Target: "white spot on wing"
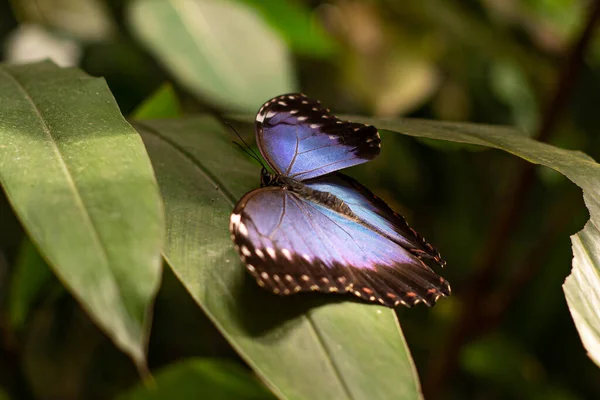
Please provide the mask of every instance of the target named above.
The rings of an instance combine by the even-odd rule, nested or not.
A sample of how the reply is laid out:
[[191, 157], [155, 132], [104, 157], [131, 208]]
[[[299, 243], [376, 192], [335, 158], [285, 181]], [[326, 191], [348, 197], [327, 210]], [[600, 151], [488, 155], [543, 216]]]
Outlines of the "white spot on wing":
[[313, 129], [318, 128], [322, 125], [318, 124], [311, 124], [308, 126]]
[[303, 116], [301, 116], [297, 118], [299, 122], [300, 121], [303, 121], [307, 119], [309, 117]]
[[246, 256], [250, 256], [251, 254], [250, 250], [244, 245], [242, 245], [241, 248], [241, 252]]
[[275, 260], [276, 258], [276, 254], [273, 248], [267, 247], [266, 250], [270, 257]]
[[264, 261], [264, 254], [261, 249], [256, 249], [255, 252], [259, 258], [263, 259]]
[[282, 101], [278, 101], [278, 104], [282, 106], [287, 106], [287, 103], [286, 103]]
[[239, 224], [241, 219], [241, 215], [239, 214], [231, 214], [230, 219], [230, 230], [231, 230]]
[[292, 261], [292, 255], [290, 251], [287, 249], [285, 248], [281, 250], [284, 256], [290, 261]]
[[246, 237], [248, 236], [248, 232], [247, 229], [243, 223], [239, 223], [238, 228], [239, 233]]
[[304, 254], [302, 257], [308, 262], [311, 262], [311, 258], [308, 254]]
[[266, 115], [266, 118], [271, 118], [276, 115], [276, 112], [275, 112], [271, 110], [269, 110]]

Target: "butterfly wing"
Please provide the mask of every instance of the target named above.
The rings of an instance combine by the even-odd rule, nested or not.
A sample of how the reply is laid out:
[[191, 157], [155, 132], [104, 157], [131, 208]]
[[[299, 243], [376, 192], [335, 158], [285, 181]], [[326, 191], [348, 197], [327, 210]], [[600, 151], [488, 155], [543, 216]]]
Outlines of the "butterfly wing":
[[324, 192], [331, 193], [346, 203], [359, 218], [376, 230], [403, 247], [419, 258], [430, 259], [444, 267], [446, 263], [441, 257], [438, 251], [413, 229], [408, 224], [404, 217], [394, 211], [382, 200], [365, 187], [352, 178], [340, 173], [336, 173], [303, 182], [310, 188]]
[[302, 291], [350, 292], [364, 299], [393, 307], [399, 304], [410, 306], [422, 302], [431, 306], [441, 296], [447, 296], [451, 292], [448, 283], [436, 274], [418, 258], [393, 241], [356, 220], [335, 211], [323, 205], [309, 200], [298, 193], [278, 187], [266, 187], [249, 192], [237, 204], [231, 216], [230, 228], [235, 245], [247, 268], [260, 285], [278, 294], [289, 294]]
[[380, 137], [375, 127], [362, 124], [342, 121], [334, 116], [317, 101], [300, 94], [289, 94], [276, 97], [266, 102], [257, 113], [255, 124], [257, 144], [263, 156], [271, 168], [280, 174], [299, 180], [312, 178], [365, 162], [374, 158], [380, 153]]

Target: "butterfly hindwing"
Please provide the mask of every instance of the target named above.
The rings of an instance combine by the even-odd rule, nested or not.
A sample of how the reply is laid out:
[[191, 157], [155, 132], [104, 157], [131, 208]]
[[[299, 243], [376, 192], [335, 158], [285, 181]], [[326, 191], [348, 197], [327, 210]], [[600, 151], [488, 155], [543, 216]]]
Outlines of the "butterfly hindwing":
[[375, 127], [357, 123], [342, 121], [333, 115], [318, 102], [300, 94], [289, 94], [276, 97], [266, 102], [258, 112], [255, 123], [257, 144], [264, 158], [277, 173], [299, 180], [309, 179], [365, 162], [374, 158], [380, 153], [380, 137]]
[[389, 238], [372, 229], [353, 216], [348, 216], [309, 198], [303, 193], [276, 187], [268, 187], [255, 190], [245, 195], [237, 204], [231, 216], [230, 228], [235, 245], [248, 269], [260, 285], [278, 294], [289, 294], [302, 291], [350, 292], [364, 299], [393, 307], [399, 304], [411, 306], [421, 301], [432, 306], [439, 297], [451, 293], [447, 282], [438, 276], [416, 256]]

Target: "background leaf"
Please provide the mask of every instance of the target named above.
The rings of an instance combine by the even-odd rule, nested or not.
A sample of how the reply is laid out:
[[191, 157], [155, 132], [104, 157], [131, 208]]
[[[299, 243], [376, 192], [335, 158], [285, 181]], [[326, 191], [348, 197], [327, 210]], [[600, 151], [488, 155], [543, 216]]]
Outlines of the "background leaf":
[[22, 244], [20, 249], [18, 258], [16, 262], [10, 285], [10, 293], [8, 303], [9, 321], [14, 330], [18, 330], [22, 328], [30, 312], [36, 301], [43, 286], [50, 280], [52, 273], [32, 243], [26, 238]]
[[155, 382], [149, 382], [146, 387], [141, 385], [118, 397], [119, 400], [155, 400], [166, 399], [190, 400], [194, 399], [237, 400], [247, 400], [274, 399], [273, 395], [268, 392], [247, 370], [232, 362], [217, 360], [191, 358], [177, 364], [166, 367], [158, 372], [155, 376]]
[[309, 8], [303, 3], [292, 0], [235, 0], [246, 4], [257, 10], [260, 14], [286, 41], [291, 49], [300, 53], [315, 57], [322, 57], [327, 55], [331, 55], [335, 48], [336, 44], [321, 25], [319, 20], [314, 16]]
[[[264, 101], [281, 93], [294, 91], [296, 87], [289, 55], [286, 46], [249, 6], [238, 2], [226, 0], [136, 0], [130, 5], [129, 16], [133, 30], [152, 52], [160, 57], [165, 66], [173, 73], [184, 87], [226, 109], [235, 109], [255, 112]], [[243, 63], [244, 69], [235, 68], [238, 63]], [[258, 47], [263, 51], [257, 52]]]
[[236, 200], [259, 184], [259, 166], [253, 164], [230, 142], [234, 137], [213, 118], [207, 116], [174, 121], [164, 120], [138, 122], [135, 126], [142, 135], [153, 163], [165, 202], [168, 234], [165, 257], [178, 278], [241, 356], [279, 397], [317, 399], [387, 399], [391, 398], [420, 399], [419, 383], [395, 315], [391, 310], [383, 307], [356, 303], [346, 297], [305, 295], [279, 298], [259, 288], [246, 272], [233, 248], [228, 229], [229, 216]]
[[445, 122], [440, 122], [412, 119], [399, 119], [395, 120], [354, 117], [354, 119], [373, 124], [379, 128], [418, 137], [436, 139], [485, 146], [503, 150], [535, 164], [539, 164], [553, 169], [564, 175], [584, 190], [584, 199], [589, 210], [591, 219], [596, 226], [600, 226], [600, 165], [587, 155], [579, 151], [569, 150], [564, 149], [536, 141], [511, 128], [477, 124]]
[[152, 169], [139, 137], [122, 117], [113, 98], [102, 79], [95, 79], [76, 69], [60, 69], [49, 62], [24, 66], [0, 66], [0, 181], [13, 208], [31, 239], [59, 278], [114, 342], [140, 365], [145, 363], [145, 345], [150, 306], [159, 284], [161, 267], [160, 250], [163, 234], [162, 208]]
[[133, 111], [132, 116], [137, 119], [152, 118], [174, 118], [182, 115], [181, 107], [174, 89], [171, 84], [165, 83], [158, 89], [152, 95]]
[[573, 269], [563, 286], [569, 309], [583, 343], [588, 352], [589, 357], [600, 367], [600, 231], [592, 223], [588, 223], [584, 229], [571, 237], [573, 248]]

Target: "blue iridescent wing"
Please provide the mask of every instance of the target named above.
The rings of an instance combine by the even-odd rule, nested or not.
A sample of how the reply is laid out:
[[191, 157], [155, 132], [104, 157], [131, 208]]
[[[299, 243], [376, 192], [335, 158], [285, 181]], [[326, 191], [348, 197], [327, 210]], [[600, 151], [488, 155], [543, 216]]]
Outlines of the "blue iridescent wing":
[[317, 101], [300, 94], [289, 94], [276, 97], [266, 102], [257, 113], [255, 124], [257, 144], [263, 156], [271, 168], [278, 173], [299, 180], [309, 179], [365, 162], [374, 158], [380, 153], [380, 137], [375, 127], [362, 124], [342, 121], [334, 116]]
[[230, 229], [235, 246], [247, 268], [260, 285], [278, 294], [290, 294], [303, 291], [337, 292], [341, 293], [350, 292], [363, 299], [393, 307], [401, 304], [409, 307], [421, 302], [431, 306], [441, 296], [449, 296], [450, 288], [447, 282], [436, 274], [416, 256], [395, 242], [357, 220], [337, 212], [321, 204], [309, 200], [298, 193], [278, 187], [266, 187], [249, 192], [237, 204], [231, 216]]
[[405, 218], [401, 215], [395, 212], [382, 200], [365, 187], [352, 178], [340, 173], [336, 173], [303, 182], [307, 186], [316, 190], [333, 194], [349, 206], [352, 211], [365, 223], [369, 225], [372, 229], [379, 232], [406, 249], [419, 258], [432, 260], [443, 267], [446, 263], [441, 257], [438, 251], [417, 232], [409, 226]]

